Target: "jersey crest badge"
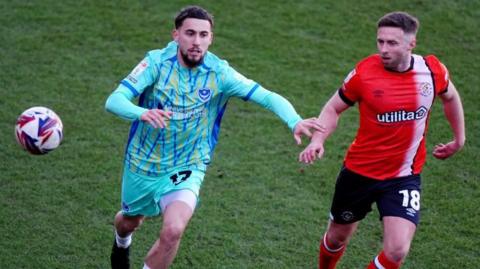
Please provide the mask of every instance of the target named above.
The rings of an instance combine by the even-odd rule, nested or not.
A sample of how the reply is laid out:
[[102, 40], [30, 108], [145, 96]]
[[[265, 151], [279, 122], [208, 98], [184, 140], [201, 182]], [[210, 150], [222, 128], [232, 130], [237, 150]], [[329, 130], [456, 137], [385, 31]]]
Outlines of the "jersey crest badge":
[[430, 96], [433, 92], [433, 86], [428, 82], [422, 82], [419, 87], [420, 91], [420, 95], [426, 97]]
[[212, 90], [208, 88], [201, 88], [199, 89], [198, 90], [198, 96], [202, 102], [206, 102], [210, 100], [212, 94]]

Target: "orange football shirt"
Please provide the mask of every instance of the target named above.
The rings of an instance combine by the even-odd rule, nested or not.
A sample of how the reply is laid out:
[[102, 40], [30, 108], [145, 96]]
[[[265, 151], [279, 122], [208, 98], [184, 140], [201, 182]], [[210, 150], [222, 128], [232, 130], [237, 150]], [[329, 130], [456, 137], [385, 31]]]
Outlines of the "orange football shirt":
[[418, 55], [412, 55], [411, 66], [406, 72], [397, 72], [386, 69], [383, 65], [379, 55], [372, 55], [359, 62], [353, 71], [348, 75], [338, 93], [344, 102], [350, 105], [358, 103], [360, 115], [360, 125], [355, 138], [347, 151], [344, 161], [346, 167], [354, 172], [373, 179], [383, 180], [401, 177], [420, 173], [425, 162], [426, 156], [425, 139], [431, 107], [436, 96], [447, 90], [449, 80], [447, 68], [434, 56], [423, 57]]

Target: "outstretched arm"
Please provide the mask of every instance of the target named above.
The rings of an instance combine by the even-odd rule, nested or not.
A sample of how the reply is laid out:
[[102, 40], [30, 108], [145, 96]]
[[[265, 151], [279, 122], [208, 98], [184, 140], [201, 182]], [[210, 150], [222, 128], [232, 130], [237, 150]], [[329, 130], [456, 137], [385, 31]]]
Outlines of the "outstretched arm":
[[454, 137], [453, 140], [445, 144], [440, 143], [435, 146], [433, 152], [433, 157], [440, 159], [444, 159], [448, 158], [453, 155], [463, 147], [465, 142], [465, 132], [464, 115], [463, 108], [459, 94], [452, 82], [450, 80], [449, 84], [448, 89], [444, 94], [439, 95], [443, 103], [444, 113], [448, 121], [453, 132]]
[[274, 113], [285, 122], [292, 131], [297, 144], [301, 144], [301, 136], [303, 135], [311, 137], [311, 130], [315, 130], [319, 132], [325, 131], [324, 129], [318, 122], [315, 118], [306, 119], [304, 120], [298, 115], [293, 106], [289, 101], [275, 92], [271, 92], [262, 88], [260, 88], [252, 95], [251, 100], [261, 105]]
[[316, 159], [320, 159], [323, 155], [324, 151], [323, 145], [328, 136], [333, 133], [337, 126], [338, 121], [341, 113], [347, 109], [350, 106], [344, 102], [340, 97], [338, 93], [335, 93], [326, 104], [323, 108], [317, 120], [319, 124], [325, 127], [325, 129], [322, 133], [317, 131], [313, 133], [311, 141], [309, 145], [300, 153], [299, 157], [299, 161], [309, 164], [313, 163]]

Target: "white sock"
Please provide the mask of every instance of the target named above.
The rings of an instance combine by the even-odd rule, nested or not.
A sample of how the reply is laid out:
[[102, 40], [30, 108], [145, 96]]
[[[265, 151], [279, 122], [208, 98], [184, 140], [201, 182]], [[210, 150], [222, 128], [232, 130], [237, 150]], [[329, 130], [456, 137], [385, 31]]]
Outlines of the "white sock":
[[120, 237], [117, 232], [118, 231], [115, 231], [115, 235], [117, 246], [120, 248], [128, 248], [130, 245], [132, 241], [132, 233], [131, 233], [125, 237]]
[[143, 269], [150, 269], [150, 267], [148, 267], [145, 263]]

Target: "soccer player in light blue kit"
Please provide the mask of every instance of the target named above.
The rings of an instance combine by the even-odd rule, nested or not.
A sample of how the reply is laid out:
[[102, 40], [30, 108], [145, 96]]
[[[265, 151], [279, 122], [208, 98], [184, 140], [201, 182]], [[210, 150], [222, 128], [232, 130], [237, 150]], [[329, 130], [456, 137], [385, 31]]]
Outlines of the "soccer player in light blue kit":
[[[106, 110], [132, 122], [125, 155], [122, 188], [122, 208], [115, 218], [115, 238], [112, 250], [111, 260], [112, 268], [129, 268], [129, 248], [134, 230], [140, 226], [145, 217], [163, 215], [163, 222], [159, 238], [151, 248], [145, 259], [144, 268], [168, 268], [176, 255], [182, 235], [196, 207], [200, 188], [218, 138], [220, 123], [230, 96], [257, 103], [271, 111], [283, 120], [293, 132], [295, 140], [300, 144], [302, 135], [311, 136], [310, 129], [322, 131], [322, 127], [313, 119], [302, 120], [293, 107], [286, 99], [268, 90], [237, 72], [225, 62], [207, 50], [213, 39], [213, 17], [205, 10], [197, 6], [189, 6], [180, 11], [176, 18], [172, 41], [165, 48], [148, 52], [146, 56], [120, 84], [107, 100]], [[131, 101], [138, 97], [138, 106]]]

